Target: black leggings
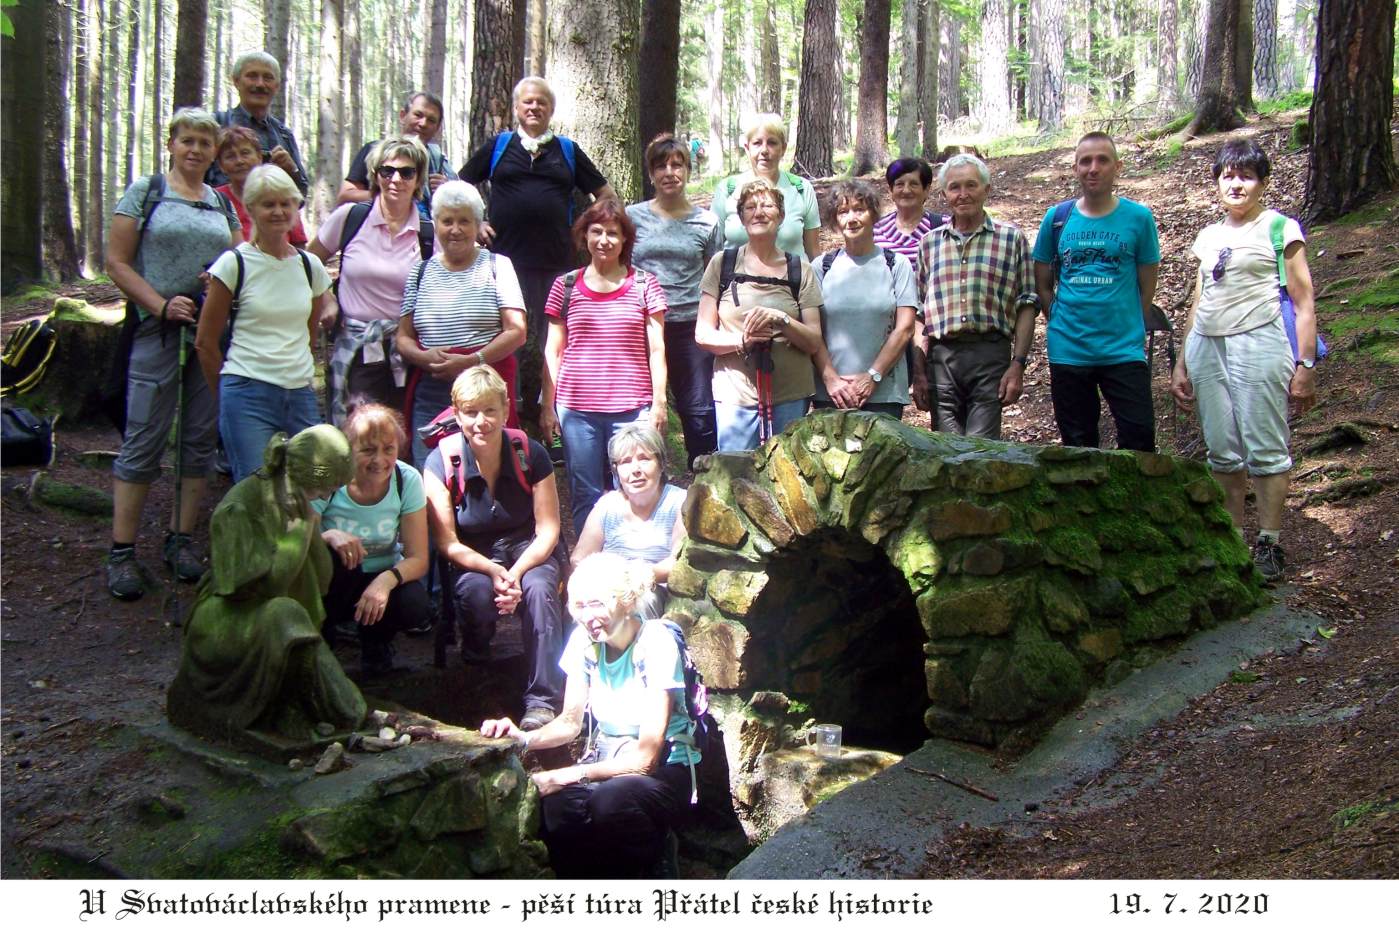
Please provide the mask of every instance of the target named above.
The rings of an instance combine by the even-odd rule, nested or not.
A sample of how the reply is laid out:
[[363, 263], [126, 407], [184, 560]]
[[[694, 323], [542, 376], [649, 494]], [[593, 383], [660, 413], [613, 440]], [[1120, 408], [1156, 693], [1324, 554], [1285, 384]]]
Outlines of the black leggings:
[[571, 784], [542, 799], [542, 834], [549, 851], [552, 865], [559, 879], [640, 878], [652, 876], [663, 855], [666, 832], [685, 815], [691, 789], [689, 768], [682, 764], [667, 764], [652, 775], [625, 775], [587, 784]]
[[[381, 659], [395, 634], [427, 617], [429, 612], [428, 596], [422, 581], [416, 580], [400, 585], [391, 591], [383, 616], [375, 625], [357, 625], [362, 654], [367, 658]], [[334, 570], [330, 588], [322, 600], [326, 615], [322, 630], [326, 640], [334, 645], [335, 624], [353, 622], [356, 606], [363, 593], [379, 574], [365, 572], [360, 568], [346, 569], [335, 550], [331, 549]]]

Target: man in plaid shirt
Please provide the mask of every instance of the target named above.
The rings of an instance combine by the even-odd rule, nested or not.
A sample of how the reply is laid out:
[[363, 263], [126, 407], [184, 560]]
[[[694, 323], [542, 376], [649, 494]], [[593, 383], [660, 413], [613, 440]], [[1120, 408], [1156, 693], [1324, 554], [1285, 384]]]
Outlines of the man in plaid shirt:
[[927, 234], [919, 247], [917, 276], [925, 325], [917, 341], [911, 394], [918, 408], [932, 412], [933, 430], [1000, 439], [1002, 407], [1018, 400], [1038, 309], [1030, 247], [1018, 227], [989, 218], [984, 207], [991, 190], [989, 170], [984, 162], [972, 154], [958, 154], [942, 165], [937, 182], [952, 213], [952, 220]]

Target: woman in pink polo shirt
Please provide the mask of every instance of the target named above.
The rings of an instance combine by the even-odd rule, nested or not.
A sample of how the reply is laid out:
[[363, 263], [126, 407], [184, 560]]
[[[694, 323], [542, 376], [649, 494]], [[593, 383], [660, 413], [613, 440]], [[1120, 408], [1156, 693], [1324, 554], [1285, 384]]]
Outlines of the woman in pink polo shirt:
[[589, 265], [555, 279], [544, 308], [550, 325], [546, 346], [540, 426], [546, 437], [563, 436], [574, 529], [581, 529], [606, 485], [610, 467], [606, 449], [614, 431], [623, 424], [645, 420], [664, 436], [666, 420], [666, 368], [663, 322], [666, 306], [665, 294], [654, 276], [630, 266], [636, 232], [621, 203], [609, 198], [595, 202], [573, 225], [575, 245], [589, 251]]
[[324, 260], [339, 252], [340, 264], [335, 301], [329, 302], [319, 324], [335, 334], [328, 377], [328, 402], [332, 422], [343, 427], [349, 409], [358, 401], [376, 402], [402, 411], [406, 369], [394, 341], [407, 276], [434, 251], [432, 222], [422, 219], [414, 201], [427, 191], [428, 152], [416, 138], [392, 137], [379, 142], [366, 160], [373, 198], [369, 204], [341, 204], [322, 224], [307, 250]]

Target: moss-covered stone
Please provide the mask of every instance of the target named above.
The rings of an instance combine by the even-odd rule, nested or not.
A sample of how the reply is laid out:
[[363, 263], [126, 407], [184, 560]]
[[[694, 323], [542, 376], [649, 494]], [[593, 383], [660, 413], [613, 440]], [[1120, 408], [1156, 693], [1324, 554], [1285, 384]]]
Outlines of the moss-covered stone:
[[1085, 632], [1079, 636], [1077, 644], [1078, 649], [1091, 657], [1099, 663], [1106, 663], [1121, 654], [1123, 649], [1123, 640], [1121, 632], [1114, 628], [1109, 628]]
[[999, 635], [1010, 630], [1016, 619], [1030, 606], [1031, 582], [1027, 577], [987, 583], [973, 583], [945, 584], [928, 590], [916, 598], [916, 604], [926, 632], [930, 638], [961, 637], [969, 634]]
[[1090, 614], [1083, 601], [1062, 577], [1045, 575], [1038, 582], [1038, 592], [1043, 619], [1050, 630], [1057, 632], [1070, 632], [1087, 623]]
[[786, 547], [796, 535], [796, 531], [787, 520], [774, 497], [755, 483], [749, 480], [741, 478], [735, 481], [732, 486], [739, 506], [747, 517], [778, 547]]
[[944, 541], [963, 537], [986, 536], [1003, 533], [1011, 528], [1012, 516], [1008, 507], [1000, 504], [987, 508], [959, 499], [942, 503], [940, 507], [928, 516], [929, 532], [934, 541]]
[[768, 582], [768, 574], [760, 572], [721, 570], [710, 577], [706, 590], [709, 598], [717, 608], [729, 615], [742, 619], [747, 616], [754, 603]]
[[1045, 559], [1047, 563], [1088, 574], [1096, 573], [1102, 569], [1103, 565], [1099, 544], [1089, 532], [1081, 528], [1060, 526], [1049, 532], [1045, 538]]
[[737, 548], [747, 533], [736, 511], [718, 499], [709, 485], [695, 484], [689, 491], [685, 505], [685, 523], [687, 531], [693, 537], [729, 548]]

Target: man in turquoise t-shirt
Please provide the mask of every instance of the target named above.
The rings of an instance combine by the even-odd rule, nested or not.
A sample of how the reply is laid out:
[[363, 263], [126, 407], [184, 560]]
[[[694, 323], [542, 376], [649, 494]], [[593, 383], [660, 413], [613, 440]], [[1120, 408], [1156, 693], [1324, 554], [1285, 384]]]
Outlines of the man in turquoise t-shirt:
[[1036, 288], [1047, 318], [1046, 338], [1054, 413], [1065, 446], [1099, 446], [1100, 391], [1115, 421], [1120, 449], [1155, 450], [1150, 374], [1144, 351], [1144, 316], [1154, 300], [1160, 257], [1156, 224], [1149, 208], [1113, 193], [1122, 165], [1113, 141], [1106, 133], [1090, 132], [1078, 142], [1073, 169], [1083, 191], [1056, 231], [1054, 208], [1044, 217], [1034, 249]]

